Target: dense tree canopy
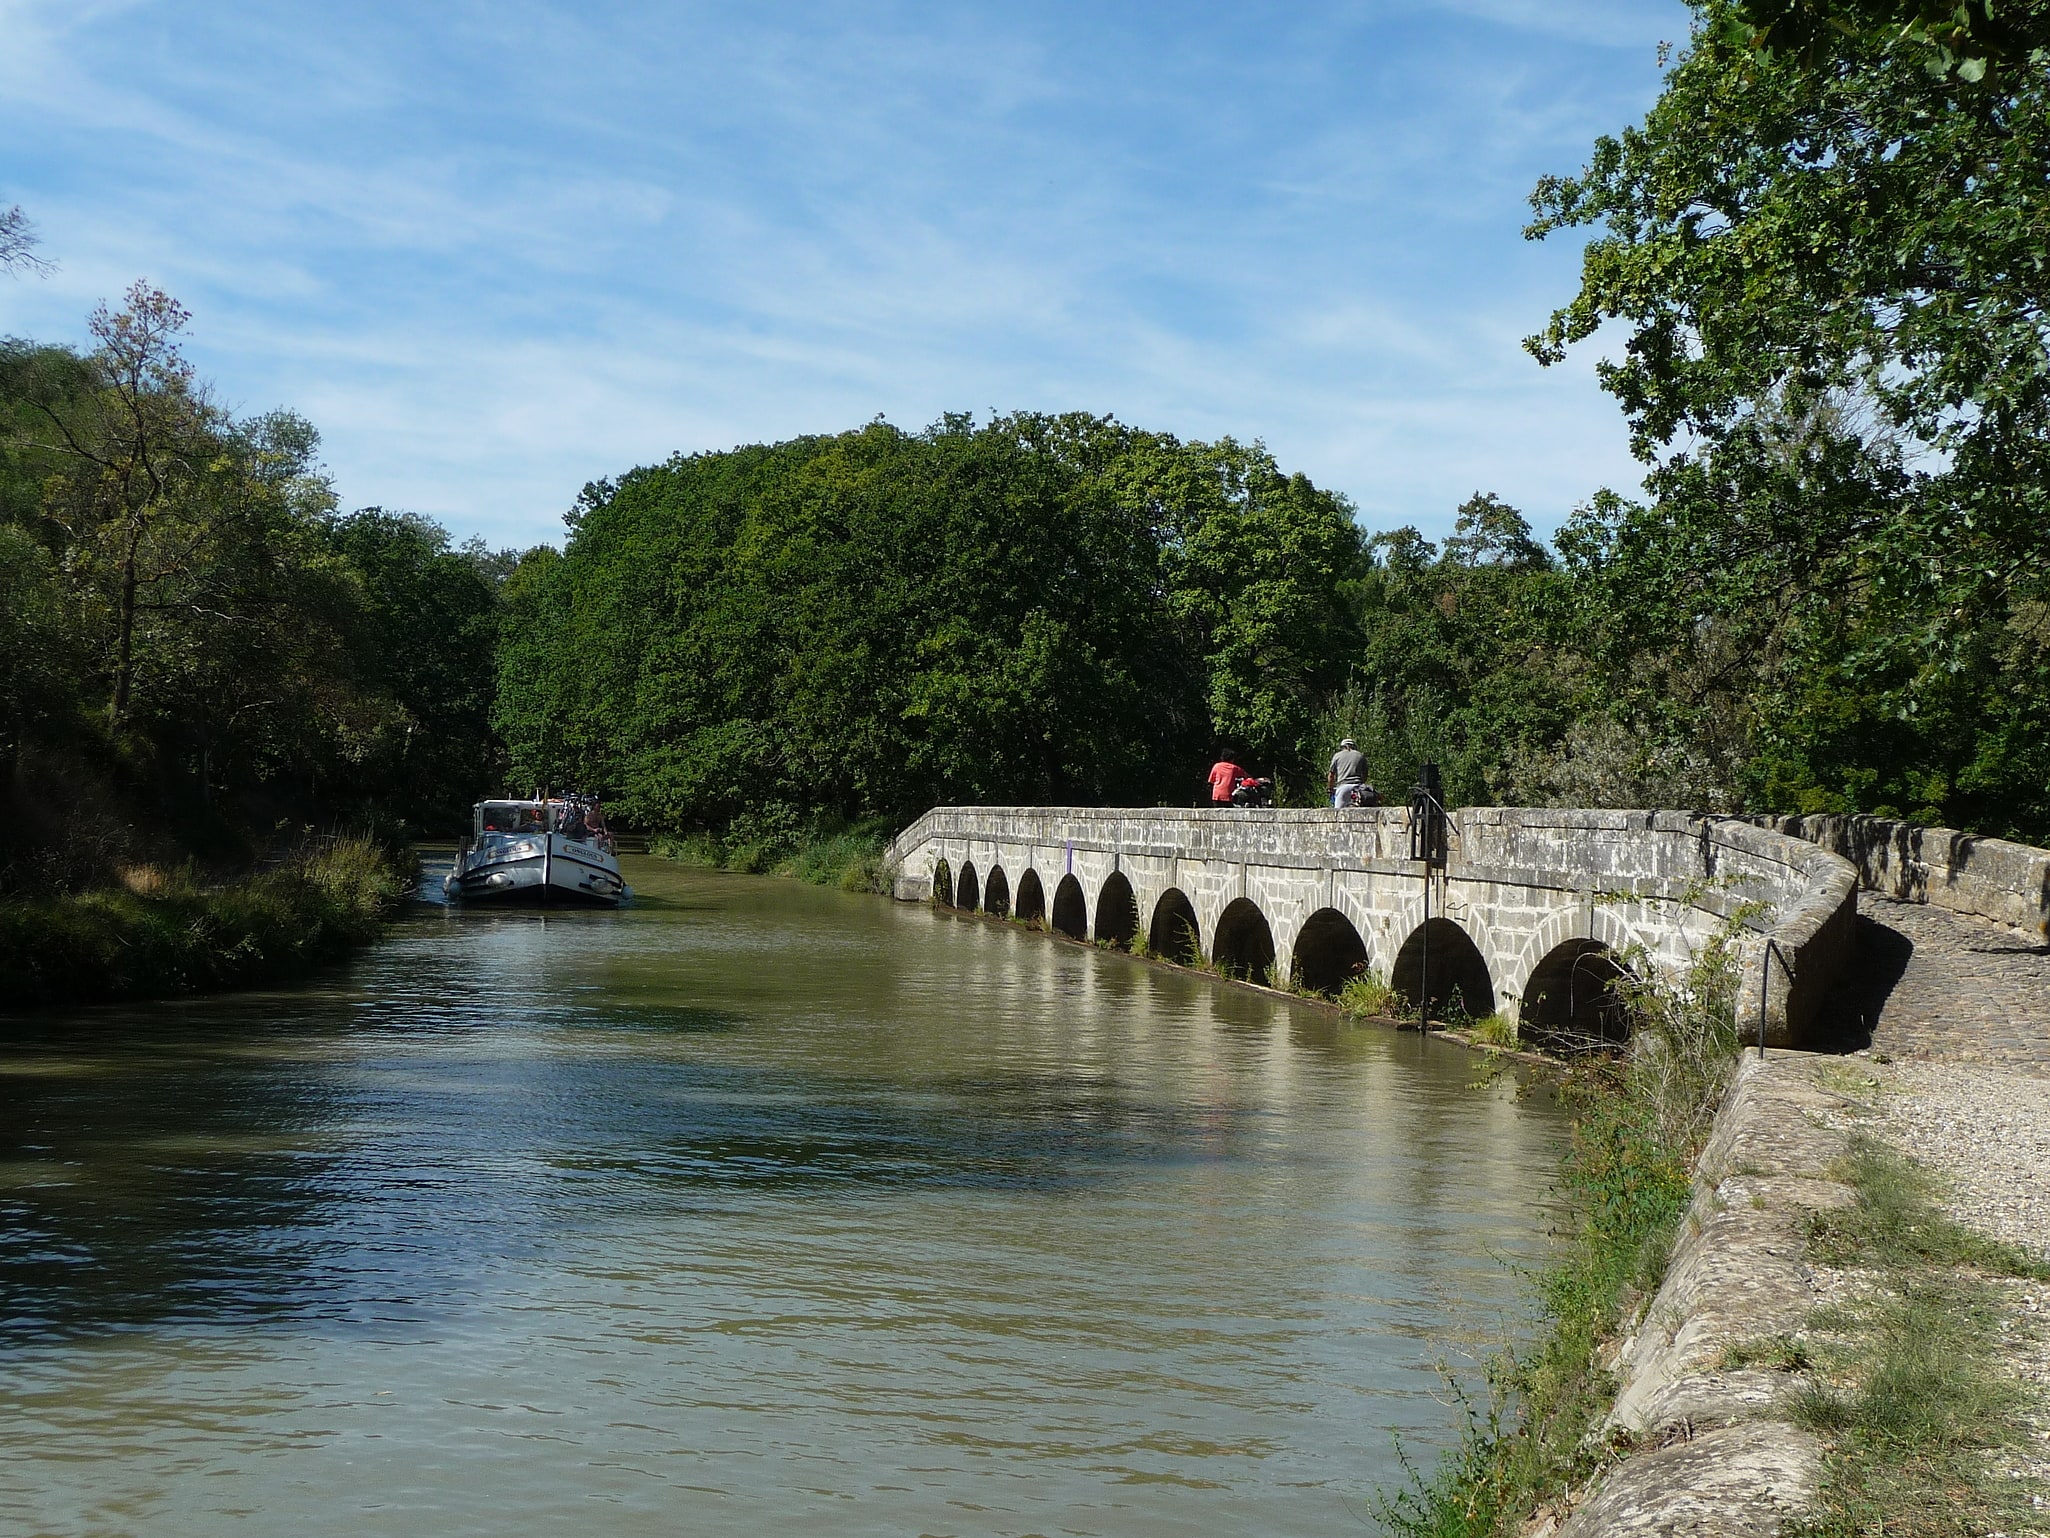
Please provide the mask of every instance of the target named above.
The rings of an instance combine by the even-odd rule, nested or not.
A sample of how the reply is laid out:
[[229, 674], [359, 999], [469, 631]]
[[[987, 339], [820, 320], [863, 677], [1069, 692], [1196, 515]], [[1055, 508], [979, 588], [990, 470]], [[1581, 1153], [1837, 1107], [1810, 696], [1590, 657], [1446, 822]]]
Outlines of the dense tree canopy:
[[1534, 234], [1594, 225], [1579, 293], [1531, 344], [1547, 362], [1609, 322], [1628, 333], [1622, 357], [1602, 368], [1652, 469], [1647, 504], [1599, 498], [1565, 534], [1583, 642], [1608, 661], [1606, 709], [1661, 748], [1715, 738], [1734, 710], [1743, 732], [1722, 751], [1717, 799], [1776, 809], [1876, 809], [2006, 832], [2050, 831], [2050, 317], [2050, 78], [2035, 53], [2047, 8], [1704, 1], [1692, 39], [1643, 125], [1599, 142], [1585, 171], [1538, 187]]
[[1352, 632], [1340, 589], [1361, 563], [1360, 538], [1344, 501], [1280, 470], [1258, 446], [1186, 444], [1097, 417], [1014, 415], [981, 426], [954, 416], [917, 435], [880, 423], [846, 434], [681, 458], [585, 490], [564, 555], [536, 555], [509, 582], [499, 718], [519, 774], [606, 791], [651, 824], [725, 827], [738, 821], [772, 835], [814, 815], [907, 817], [938, 801], [1183, 801], [1194, 790], [1214, 743], [1226, 738], [1258, 762], [1295, 766], [1305, 755], [1320, 699], [1342, 679]]
[[95, 311], [90, 353], [20, 341], [0, 342], [0, 643], [10, 659], [0, 686], [0, 788], [13, 810], [0, 856], [0, 885], [38, 822], [76, 840], [80, 815], [58, 804], [90, 784], [144, 823], [233, 838], [262, 833], [265, 820], [383, 810], [420, 826], [443, 820], [498, 777], [488, 720], [497, 605], [496, 580], [431, 524], [374, 511], [337, 516], [312, 425], [286, 411], [237, 420], [213, 402], [179, 351], [186, 313], [165, 293], [137, 284], [121, 309]]

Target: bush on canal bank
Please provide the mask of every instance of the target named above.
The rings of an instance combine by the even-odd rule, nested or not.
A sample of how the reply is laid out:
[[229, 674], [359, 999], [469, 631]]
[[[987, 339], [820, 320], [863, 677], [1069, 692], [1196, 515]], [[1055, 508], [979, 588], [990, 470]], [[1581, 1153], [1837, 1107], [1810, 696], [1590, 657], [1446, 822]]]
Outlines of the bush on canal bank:
[[1430, 1471], [1413, 1470], [1411, 1487], [1382, 1497], [1378, 1514], [1385, 1526], [1405, 1538], [1493, 1538], [1517, 1531], [1527, 1517], [1586, 1482], [1607, 1451], [1594, 1432], [1613, 1403], [1616, 1386], [1598, 1353], [1639, 1302], [1658, 1288], [1691, 1196], [1692, 1165], [1707, 1139], [1740, 1048], [1733, 1017], [1739, 968], [1728, 934], [1707, 946], [1680, 980], [1623, 983], [1632, 1025], [1632, 1048], [1624, 1057], [1584, 1056], [1565, 1069], [1564, 1090], [1575, 1117], [1562, 1180], [1574, 1214], [1574, 1229], [1561, 1257], [1536, 1278], [1541, 1311], [1538, 1338], [1521, 1350], [1504, 1349], [1488, 1363], [1486, 1397], [1469, 1402], [1461, 1443]]
[[0, 1010], [161, 997], [289, 980], [374, 938], [412, 880], [412, 856], [372, 837], [342, 836], [311, 843], [271, 870], [224, 882], [206, 882], [194, 867], [130, 866], [120, 887], [0, 899]]
[[724, 839], [709, 833], [653, 836], [649, 841], [650, 853], [702, 868], [794, 877], [816, 885], [836, 886], [851, 892], [886, 894], [891, 890], [891, 874], [883, 857], [891, 836], [884, 822], [870, 820], [847, 826], [825, 826], [800, 834], [738, 830]]

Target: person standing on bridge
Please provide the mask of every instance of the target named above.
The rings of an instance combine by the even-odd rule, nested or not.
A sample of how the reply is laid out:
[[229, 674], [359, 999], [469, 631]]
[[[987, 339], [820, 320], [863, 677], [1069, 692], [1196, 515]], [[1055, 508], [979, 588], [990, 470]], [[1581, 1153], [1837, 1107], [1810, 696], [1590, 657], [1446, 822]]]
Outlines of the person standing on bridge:
[[1246, 772], [1232, 760], [1230, 748], [1221, 750], [1218, 760], [1209, 772], [1210, 804], [1214, 807], [1229, 807], [1233, 805], [1233, 792], [1238, 781]]
[[1331, 805], [1336, 808], [1365, 804], [1365, 755], [1358, 750], [1354, 739], [1346, 736], [1332, 758], [1327, 776], [1327, 788], [1332, 795]]

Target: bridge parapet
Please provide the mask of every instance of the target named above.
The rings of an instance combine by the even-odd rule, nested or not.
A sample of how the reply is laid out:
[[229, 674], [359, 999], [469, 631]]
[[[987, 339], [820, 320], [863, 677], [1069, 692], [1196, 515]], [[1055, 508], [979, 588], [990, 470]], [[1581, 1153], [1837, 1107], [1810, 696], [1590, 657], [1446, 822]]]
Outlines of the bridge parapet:
[[1369, 969], [1416, 995], [1428, 916], [1432, 1003], [1505, 1014], [1530, 1028], [1599, 1029], [1600, 1001], [1620, 959], [1675, 972], [1724, 925], [1734, 925], [1743, 971], [1739, 1018], [1748, 1033], [1764, 1013], [1768, 1042], [1793, 1045], [1808, 1038], [1821, 998], [1852, 944], [1857, 873], [1848, 862], [1810, 843], [1740, 820], [1667, 812], [1469, 807], [1453, 814], [1449, 866], [1431, 877], [1411, 859], [1405, 809], [1306, 810], [941, 807], [924, 814], [893, 842], [898, 896], [1036, 917], [1077, 939], [1143, 940], [1160, 953], [1186, 946], [1233, 972], [1326, 987]]

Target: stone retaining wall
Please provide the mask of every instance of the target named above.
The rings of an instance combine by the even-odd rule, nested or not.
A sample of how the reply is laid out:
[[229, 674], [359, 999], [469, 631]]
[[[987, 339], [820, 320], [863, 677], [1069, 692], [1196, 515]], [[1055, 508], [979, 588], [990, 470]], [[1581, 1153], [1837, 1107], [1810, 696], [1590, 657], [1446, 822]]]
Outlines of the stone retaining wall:
[[1779, 1411], [1799, 1375], [1762, 1366], [1727, 1367], [1731, 1348], [1802, 1333], [1812, 1311], [1824, 1300], [1806, 1258], [1808, 1219], [1818, 1211], [1850, 1204], [1854, 1193], [1833, 1174], [1849, 1143], [1831, 1124], [1845, 1121], [1850, 1104], [1821, 1080], [1832, 1059], [1803, 1055], [1761, 1057], [1748, 1050], [1733, 1079], [1711, 1140], [1697, 1164], [1694, 1199], [1661, 1286], [1614, 1357], [1621, 1388], [1607, 1425], [1612, 1441], [1633, 1449], [1577, 1496], [1570, 1515], [1553, 1514], [1538, 1531], [1561, 1538], [1617, 1538], [1638, 1534], [1777, 1535], [1783, 1522], [1813, 1514], [1821, 1483], [1824, 1450], [1814, 1437], [1783, 1420]]
[[1760, 826], [1813, 843], [1852, 863], [1864, 888], [1903, 900], [1925, 903], [2050, 939], [2050, 852], [2008, 841], [1860, 815], [1819, 815], [1755, 818]]

